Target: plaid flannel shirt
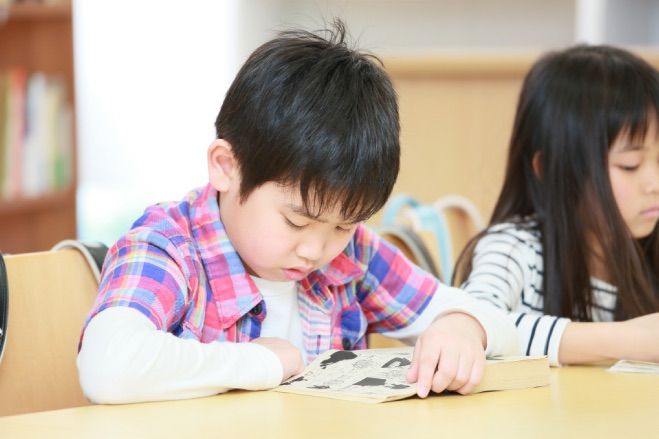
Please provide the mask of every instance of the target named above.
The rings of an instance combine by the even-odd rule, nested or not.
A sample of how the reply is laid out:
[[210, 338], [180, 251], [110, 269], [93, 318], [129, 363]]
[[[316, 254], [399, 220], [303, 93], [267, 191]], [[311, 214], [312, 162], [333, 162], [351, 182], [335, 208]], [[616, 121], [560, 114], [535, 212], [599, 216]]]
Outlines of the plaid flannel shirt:
[[[163, 203], [149, 207], [128, 233], [110, 248], [104, 264], [98, 296], [85, 324], [96, 314], [111, 306], [127, 306], [142, 312], [159, 330], [168, 331], [179, 337], [193, 339], [206, 343], [215, 341], [246, 342], [259, 337], [262, 321], [268, 316], [262, 297], [233, 247], [220, 219], [217, 192], [209, 185], [189, 193], [181, 202]], [[427, 305], [438, 285], [438, 280], [412, 264], [397, 250], [363, 225], [359, 226], [345, 250], [325, 266], [298, 282], [298, 300], [307, 362], [327, 349], [360, 349], [366, 347], [365, 335], [370, 332], [384, 332], [402, 328], [412, 323]]]

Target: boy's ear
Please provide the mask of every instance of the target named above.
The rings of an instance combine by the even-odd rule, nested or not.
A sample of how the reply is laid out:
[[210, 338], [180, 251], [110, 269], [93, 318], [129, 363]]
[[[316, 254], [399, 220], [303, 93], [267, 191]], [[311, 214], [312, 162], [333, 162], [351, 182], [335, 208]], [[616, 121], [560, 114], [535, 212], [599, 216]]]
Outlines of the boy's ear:
[[232, 185], [240, 183], [238, 166], [230, 143], [223, 139], [217, 139], [211, 143], [208, 149], [207, 157], [209, 177], [210, 184], [219, 192], [227, 192]]
[[533, 156], [532, 159], [532, 166], [535, 176], [539, 179], [541, 179], [542, 175], [542, 158], [541, 151], [536, 151]]

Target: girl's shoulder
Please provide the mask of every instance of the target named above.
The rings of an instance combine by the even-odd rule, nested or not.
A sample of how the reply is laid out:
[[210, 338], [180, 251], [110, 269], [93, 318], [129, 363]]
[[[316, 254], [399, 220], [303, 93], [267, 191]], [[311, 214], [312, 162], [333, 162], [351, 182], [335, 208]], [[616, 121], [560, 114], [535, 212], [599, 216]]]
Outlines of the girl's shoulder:
[[540, 227], [538, 219], [534, 216], [526, 216], [522, 217], [518, 216], [514, 216], [503, 222], [492, 225], [488, 228], [487, 233], [496, 233], [505, 232], [525, 234], [531, 234], [540, 237]]
[[521, 245], [531, 247], [535, 250], [539, 251], [541, 246], [541, 232], [538, 220], [531, 215], [526, 217], [513, 217], [504, 222], [498, 223], [490, 226], [486, 231], [481, 239], [482, 241], [504, 240], [509, 242], [514, 245]]

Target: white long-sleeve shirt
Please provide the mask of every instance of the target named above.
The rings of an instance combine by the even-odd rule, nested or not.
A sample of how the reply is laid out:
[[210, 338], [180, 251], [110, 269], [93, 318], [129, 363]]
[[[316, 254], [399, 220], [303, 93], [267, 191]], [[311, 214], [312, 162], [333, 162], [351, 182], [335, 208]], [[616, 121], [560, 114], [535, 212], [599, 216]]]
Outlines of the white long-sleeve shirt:
[[[559, 365], [559, 349], [561, 338], [570, 319], [544, 314], [542, 290], [543, 286], [543, 253], [539, 229], [533, 220], [519, 223], [504, 223], [493, 226], [477, 244], [472, 260], [472, 271], [462, 288], [474, 297], [487, 302], [509, 313], [509, 317], [516, 325], [519, 337], [519, 355], [548, 355], [551, 365]], [[594, 300], [592, 315], [594, 321], [613, 321], [617, 295], [617, 288], [595, 278], [591, 278]]]
[[[273, 352], [257, 343], [202, 342], [178, 338], [172, 334], [158, 330], [147, 317], [135, 309], [117, 306], [104, 310], [92, 318], [87, 327], [77, 361], [82, 389], [89, 399], [98, 403], [119, 403], [188, 398], [212, 395], [236, 388], [255, 390], [275, 387], [282, 381], [282, 364]], [[501, 312], [490, 305], [470, 297], [459, 289], [440, 285], [427, 307], [412, 324], [384, 335], [411, 343], [439, 316], [453, 312], [463, 312], [477, 319], [487, 333], [487, 355], [513, 354], [517, 349], [517, 337], [514, 325], [503, 318]], [[264, 297], [266, 307], [269, 311], [262, 328], [261, 336], [284, 338], [300, 348], [302, 336], [295, 300], [295, 285], [258, 280], [257, 284]]]

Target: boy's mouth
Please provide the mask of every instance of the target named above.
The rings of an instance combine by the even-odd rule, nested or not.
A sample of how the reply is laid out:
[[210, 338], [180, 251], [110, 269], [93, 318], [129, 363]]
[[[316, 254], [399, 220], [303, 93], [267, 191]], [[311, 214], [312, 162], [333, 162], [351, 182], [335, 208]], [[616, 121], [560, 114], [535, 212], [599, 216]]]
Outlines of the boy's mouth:
[[293, 268], [289, 268], [283, 270], [287, 278], [291, 280], [298, 281], [304, 278], [308, 275], [311, 270], [312, 269]]

